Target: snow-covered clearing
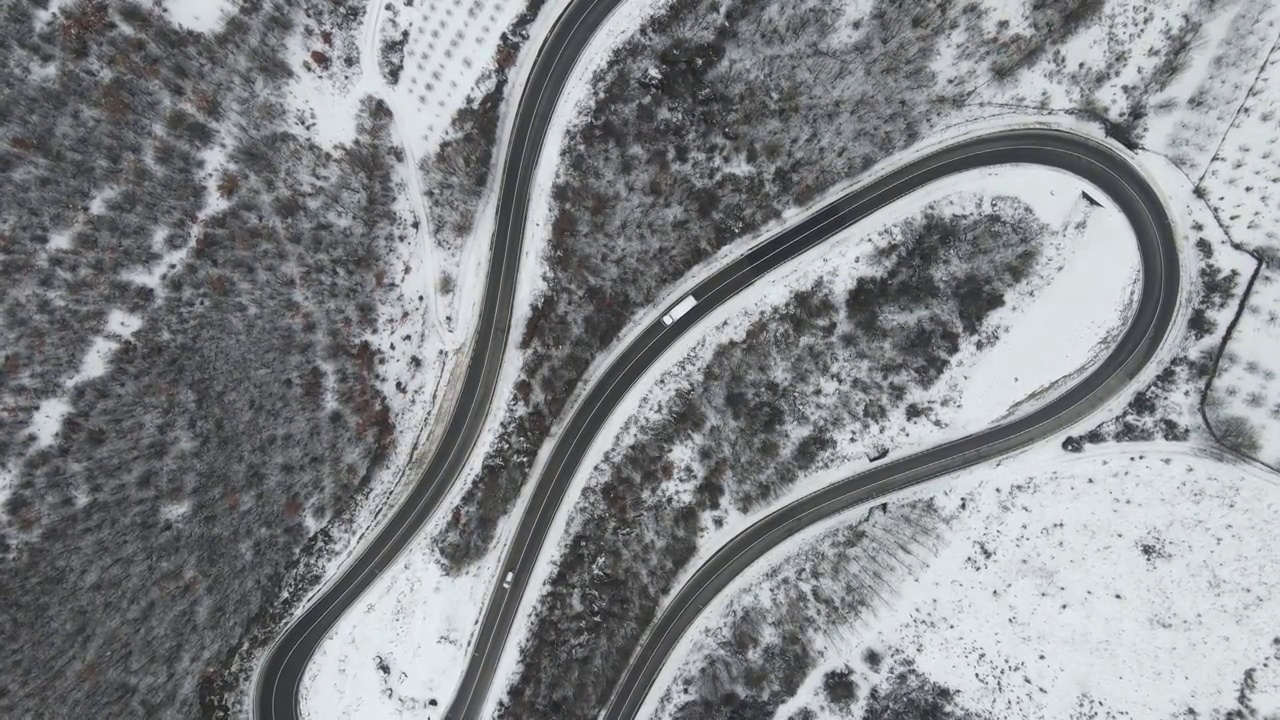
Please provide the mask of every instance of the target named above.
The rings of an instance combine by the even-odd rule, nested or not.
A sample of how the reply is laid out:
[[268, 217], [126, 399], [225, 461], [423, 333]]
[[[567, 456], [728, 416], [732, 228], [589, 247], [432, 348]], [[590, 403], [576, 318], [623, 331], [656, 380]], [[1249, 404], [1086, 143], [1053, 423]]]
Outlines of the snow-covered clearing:
[[[918, 547], [918, 561], [901, 570], [878, 604], [846, 626], [810, 628], [820, 658], [794, 700], [780, 710], [782, 718], [807, 705], [821, 717], [858, 717], [870, 687], [883, 682], [907, 658], [926, 677], [956, 692], [956, 705], [981, 716], [1067, 718], [1090, 708], [1103, 717], [1172, 717], [1190, 708], [1203, 717], [1239, 706], [1242, 679], [1251, 667], [1256, 689], [1247, 699], [1262, 716], [1280, 710], [1280, 593], [1280, 550], [1269, 540], [1280, 493], [1273, 476], [1165, 446], [1134, 445], [1094, 450], [1075, 458], [1047, 446], [1011, 459], [970, 470], [891, 501], [931, 496], [946, 519], [939, 546]], [[719, 618], [752, 606], [777, 614], [767, 601], [773, 585], [796, 581], [801, 551], [820, 552], [828, 533], [868, 515], [860, 509], [808, 529], [736, 580], [682, 641], [657, 686], [670, 687], [700, 666]], [[823, 695], [823, 674], [848, 667], [860, 692], [852, 705], [836, 706]], [[663, 717], [683, 695], [679, 688], [660, 702], [657, 693], [648, 699], [646, 715]]]
[[162, 0], [159, 4], [167, 14], [172, 22], [186, 29], [197, 32], [214, 32], [221, 26], [224, 19], [235, 10], [235, 5], [228, 0]]
[[61, 428], [64, 419], [71, 409], [70, 401], [64, 396], [42, 400], [35, 412], [29, 432], [35, 435], [36, 439], [35, 448], [41, 448], [46, 447], [52, 444]]
[[330, 640], [322, 644], [309, 665], [303, 682], [300, 703], [304, 713], [312, 717], [377, 718], [409, 717], [433, 719], [442, 717], [465, 667], [474, 624], [485, 603], [500, 556], [496, 552], [462, 577], [444, 577], [427, 533], [420, 533], [393, 568], [389, 568], [341, 620]]

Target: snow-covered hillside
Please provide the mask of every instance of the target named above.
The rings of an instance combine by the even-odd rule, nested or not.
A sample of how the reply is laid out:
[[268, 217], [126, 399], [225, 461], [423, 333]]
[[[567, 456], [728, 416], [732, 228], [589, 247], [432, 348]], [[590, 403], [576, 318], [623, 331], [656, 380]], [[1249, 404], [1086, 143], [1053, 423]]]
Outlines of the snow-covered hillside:
[[[798, 613], [817, 624], [803, 628], [813, 651], [803, 682], [778, 717], [887, 717], [933, 701], [956, 717], [1065, 719], [1081, 717], [1134, 718], [1220, 717], [1238, 709], [1247, 717], [1274, 717], [1280, 710], [1280, 550], [1273, 541], [1280, 488], [1271, 474], [1154, 443], [1092, 450], [1077, 458], [1046, 448], [969, 471], [891, 501], [888, 512], [856, 510], [805, 533], [736, 580], [685, 639], [661, 686], [672, 688], [660, 702], [651, 697], [649, 710], [663, 718], [701, 687], [694, 681], [726, 647], [723, 630], [731, 619], [762, 612], [762, 643], [787, 629], [775, 621], [796, 615], [775, 604], [788, 587], [830, 584], [816, 569], [838, 566], [865, 578], [875, 597], [841, 624], [829, 615]], [[848, 554], [853, 562], [834, 560], [829, 553], [841, 530], [860, 524], [869, 538], [904, 538], [905, 542], [873, 555]], [[907, 505], [932, 502], [934, 512], [906, 514]]]
[[1252, 251], [1258, 262], [1252, 294], [1243, 309], [1208, 398], [1208, 417], [1215, 430], [1238, 451], [1280, 469], [1280, 447], [1275, 446], [1280, 434], [1280, 395], [1274, 382], [1280, 369], [1275, 359], [1280, 356], [1280, 226], [1280, 158], [1276, 147], [1280, 120], [1280, 53], [1275, 52], [1280, 41], [1280, 11], [1271, 10], [1266, 25], [1271, 44], [1227, 130], [1221, 137], [1213, 155], [1202, 172], [1201, 185], [1205, 203], [1214, 209], [1216, 218], [1235, 243]]

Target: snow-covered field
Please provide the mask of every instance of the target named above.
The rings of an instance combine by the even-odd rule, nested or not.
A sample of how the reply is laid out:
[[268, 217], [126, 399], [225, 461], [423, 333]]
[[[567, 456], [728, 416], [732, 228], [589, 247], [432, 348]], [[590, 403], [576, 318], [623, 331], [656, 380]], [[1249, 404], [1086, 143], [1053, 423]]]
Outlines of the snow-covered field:
[[[1280, 711], [1280, 549], [1271, 541], [1280, 492], [1273, 475], [1160, 445], [1131, 445], [1092, 450], [1077, 458], [1048, 447], [958, 474], [927, 489], [946, 518], [940, 545], [923, 544], [880, 603], [845, 627], [812, 628], [820, 658], [795, 698], [778, 712], [781, 718], [808, 705], [820, 717], [857, 717], [871, 687], [885, 683], [905, 658], [931, 680], [955, 691], [955, 706], [985, 717], [1184, 717], [1217, 717], [1248, 702], [1261, 718]], [[867, 514], [858, 510], [807, 531], [741, 577], [682, 642], [658, 687], [666, 687], [698, 665], [717, 618], [756, 604], [766, 608], [773, 584], [796, 581], [798, 554], [807, 549], [820, 553], [826, 534]], [[860, 692], [853, 705], [837, 706], [824, 696], [823, 675], [847, 667]], [[664, 702], [649, 698], [650, 713], [679, 699], [679, 690]], [[1256, 688], [1247, 694], [1240, 690], [1247, 670]]]
[[[1221, 362], [1219, 373], [1210, 392], [1208, 406], [1210, 420], [1216, 429], [1233, 432], [1248, 445], [1241, 448], [1246, 454], [1274, 467], [1280, 467], [1280, 446], [1276, 443], [1280, 435], [1280, 383], [1276, 380], [1280, 367], [1276, 362], [1280, 352], [1280, 278], [1275, 269], [1264, 269], [1260, 275]], [[1231, 418], [1243, 418], [1244, 424]]]
[[1274, 143], [1274, 71], [1276, 43], [1280, 38], [1280, 7], [1266, 0], [1247, 0], [1227, 5], [1209, 17], [1194, 41], [1197, 60], [1155, 105], [1153, 130], [1167, 129], [1162, 137], [1153, 132], [1151, 147], [1165, 152], [1198, 182], [1205, 182], [1206, 197], [1223, 211], [1238, 203], [1223, 216], [1240, 215], [1227, 224], [1234, 231], [1236, 222], [1247, 223], [1266, 210], [1265, 185], [1276, 172], [1267, 151]]
[[227, 14], [234, 10], [234, 6], [226, 0], [165, 0], [160, 3], [173, 22], [187, 29], [197, 32], [213, 32], [220, 28]]
[[1276, 52], [1280, 37], [1280, 11], [1271, 9], [1264, 23], [1271, 43], [1263, 62], [1252, 76], [1247, 95], [1237, 103], [1238, 110], [1203, 172], [1202, 188], [1205, 202], [1214, 209], [1216, 218], [1234, 242], [1255, 252], [1265, 262], [1224, 356], [1208, 400], [1209, 418], [1215, 429], [1240, 440], [1239, 450], [1274, 467], [1280, 467], [1280, 449], [1274, 440], [1280, 436], [1280, 394], [1274, 380], [1279, 370], [1275, 358], [1280, 357], [1280, 289], [1280, 191], [1275, 187], [1280, 179], [1280, 155], [1277, 150], [1280, 104], [1280, 53]]

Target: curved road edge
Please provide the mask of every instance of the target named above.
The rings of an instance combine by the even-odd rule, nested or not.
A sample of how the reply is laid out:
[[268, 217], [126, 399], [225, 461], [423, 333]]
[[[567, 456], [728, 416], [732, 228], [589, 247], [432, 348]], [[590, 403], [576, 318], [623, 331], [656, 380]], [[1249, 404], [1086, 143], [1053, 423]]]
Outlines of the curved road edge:
[[1074, 173], [1098, 186], [1123, 211], [1134, 231], [1142, 256], [1142, 289], [1139, 305], [1119, 343], [1095, 370], [1046, 406], [1024, 416], [958, 440], [937, 446], [841, 480], [766, 515], [719, 548], [690, 578], [650, 626], [602, 715], [608, 718], [628, 718], [637, 716], [665, 661], [705, 607], [745, 569], [791, 537], [818, 522], [927, 481], [1012, 453], [1064, 430], [1093, 413], [1125, 389], [1156, 354], [1171, 328], [1177, 308], [1181, 278], [1177, 238], [1159, 193], [1128, 158], [1095, 141], [1078, 138], [1101, 155]]

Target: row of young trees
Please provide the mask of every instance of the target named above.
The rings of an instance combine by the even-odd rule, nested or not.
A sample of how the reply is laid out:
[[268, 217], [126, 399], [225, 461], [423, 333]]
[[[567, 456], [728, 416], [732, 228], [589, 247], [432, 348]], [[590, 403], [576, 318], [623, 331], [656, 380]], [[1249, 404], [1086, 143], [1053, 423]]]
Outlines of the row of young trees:
[[[791, 700], [819, 663], [820, 648], [824, 645], [848, 645], [848, 635], [865, 616], [876, 611], [914, 568], [937, 550], [945, 521], [931, 499], [877, 506], [858, 519], [817, 537], [781, 564], [775, 566], [730, 601], [724, 622], [704, 631], [692, 662], [679, 669], [676, 680], [661, 700], [674, 719], [717, 718], [740, 720], [773, 718], [781, 706]], [[824, 690], [833, 708], [847, 713], [853, 710], [860, 689], [848, 667], [825, 674]], [[883, 717], [873, 710], [884, 697], [884, 689], [874, 685], [868, 694], [866, 712], [868, 717]], [[880, 652], [866, 647], [862, 659], [872, 674], [882, 671]], [[910, 713], [892, 717], [917, 717]]]

